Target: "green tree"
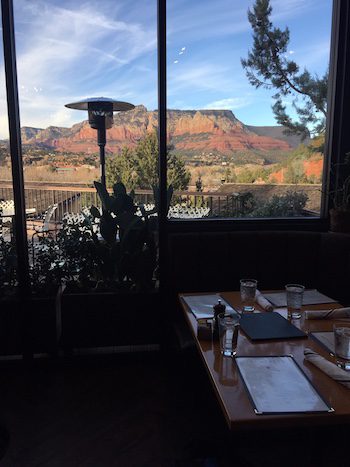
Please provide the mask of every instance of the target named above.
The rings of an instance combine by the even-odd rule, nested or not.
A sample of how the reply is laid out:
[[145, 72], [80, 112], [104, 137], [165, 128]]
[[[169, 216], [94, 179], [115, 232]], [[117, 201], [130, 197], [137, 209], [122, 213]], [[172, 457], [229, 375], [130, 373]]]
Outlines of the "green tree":
[[253, 172], [250, 169], [246, 168], [244, 168], [238, 173], [236, 179], [237, 183], [252, 183], [256, 180], [255, 179]]
[[307, 178], [305, 174], [303, 163], [302, 159], [297, 159], [293, 161], [287, 166], [286, 174], [285, 172], [284, 179], [285, 183], [290, 183], [294, 184], [307, 183]]
[[124, 146], [120, 154], [107, 160], [106, 165], [106, 180], [108, 186], [113, 186], [115, 183], [120, 182], [122, 183], [130, 189], [140, 188], [140, 179], [138, 167], [138, 162], [135, 157], [134, 151]]
[[[134, 149], [124, 148], [120, 154], [107, 160], [106, 169], [107, 186], [112, 186], [117, 182], [121, 182], [129, 189], [150, 189], [154, 186], [158, 185], [158, 169], [159, 165], [158, 156], [158, 142], [157, 135], [155, 132], [145, 136], [140, 140]], [[167, 172], [168, 184], [171, 184], [175, 190], [183, 190], [187, 189], [190, 179], [190, 173], [188, 172], [182, 159], [168, 150], [167, 155]]]
[[[324, 133], [327, 110], [327, 96], [328, 68], [323, 77], [312, 76], [308, 70], [301, 71], [297, 63], [287, 58], [290, 33], [287, 27], [283, 30], [274, 27], [270, 19], [272, 11], [269, 0], [256, 0], [252, 10], [248, 10], [248, 18], [253, 31], [253, 48], [249, 51], [247, 59], [241, 59], [242, 66], [245, 70], [250, 83], [257, 88], [276, 89], [277, 93], [273, 96], [275, 102], [272, 108], [277, 122], [287, 128], [286, 133], [300, 135], [304, 138], [312, 134]], [[293, 119], [287, 112], [286, 107], [283, 102], [285, 96], [292, 97], [293, 105], [297, 118]]]
[[237, 176], [235, 172], [234, 167], [232, 169], [228, 167], [225, 171], [225, 175], [224, 175], [226, 182], [231, 183], [236, 183], [237, 181]]
[[271, 200], [267, 201], [256, 207], [250, 214], [251, 217], [289, 217], [300, 216], [304, 215], [304, 209], [308, 200], [308, 196], [303, 192], [299, 192], [287, 191], [285, 195], [274, 195]]
[[196, 189], [196, 191], [200, 193], [203, 192], [203, 185], [201, 175], [199, 174], [198, 178], [195, 183]]

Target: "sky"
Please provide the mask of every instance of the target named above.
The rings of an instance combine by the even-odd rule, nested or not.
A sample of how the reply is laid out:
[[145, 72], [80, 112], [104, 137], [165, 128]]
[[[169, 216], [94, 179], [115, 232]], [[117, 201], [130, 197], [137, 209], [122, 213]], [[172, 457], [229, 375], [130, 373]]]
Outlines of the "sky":
[[[87, 118], [87, 113], [65, 108], [65, 104], [86, 98], [102, 96], [146, 106], [150, 110], [157, 109], [157, 61], [156, 0], [14, 0], [17, 61], [21, 125], [42, 128], [52, 125], [68, 127]], [[252, 0], [167, 0], [167, 95], [168, 109], [230, 109], [242, 123], [250, 125], [276, 125], [271, 108], [273, 91], [257, 90], [250, 85], [240, 62], [252, 44], [252, 34], [246, 11], [254, 5]], [[315, 75], [322, 76], [328, 67], [332, 0], [271, 0], [273, 24], [283, 29], [288, 25], [291, 38], [288, 56]], [[8, 129], [3, 54], [1, 49], [0, 62], [0, 138], [8, 137]], [[291, 102], [286, 99], [285, 103], [291, 110]]]

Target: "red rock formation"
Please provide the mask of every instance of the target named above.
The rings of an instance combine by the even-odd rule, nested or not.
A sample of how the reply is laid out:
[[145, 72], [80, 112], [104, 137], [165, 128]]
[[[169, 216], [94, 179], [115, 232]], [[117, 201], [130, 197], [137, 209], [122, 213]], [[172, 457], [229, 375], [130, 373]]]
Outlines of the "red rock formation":
[[305, 161], [304, 162], [304, 168], [306, 176], [309, 177], [314, 176], [318, 178], [321, 177], [323, 169], [323, 158], [320, 154], [320, 158], [316, 158]]
[[[228, 155], [235, 151], [254, 150], [259, 150], [263, 151], [272, 150], [288, 151], [290, 147], [288, 143], [282, 140], [264, 136], [260, 136], [251, 131], [233, 115], [232, 111], [220, 110], [182, 111], [168, 110], [168, 132], [169, 140], [176, 149], [184, 153], [188, 151], [195, 151], [201, 154], [208, 154], [212, 152], [224, 155]], [[61, 135], [58, 128], [50, 127], [46, 130], [28, 129], [22, 135], [25, 144], [34, 144], [39, 142], [58, 151], [93, 153], [99, 151], [96, 142], [97, 137], [96, 130], [91, 129], [87, 121], [75, 125], [70, 129], [61, 129]], [[140, 138], [156, 129], [158, 125], [158, 115], [156, 111], [148, 111], [144, 106], [137, 106], [133, 111], [115, 114], [113, 127], [107, 131], [107, 150], [114, 153], [119, 151], [125, 146], [133, 147]]]
[[[309, 178], [315, 176], [318, 180], [322, 176], [323, 166], [323, 157], [321, 153], [317, 154], [310, 159], [305, 160], [302, 162], [304, 170], [305, 175]], [[269, 177], [269, 181], [274, 181], [277, 183], [282, 183], [286, 182], [285, 177], [286, 173], [288, 169], [285, 167], [281, 169], [272, 173]]]
[[269, 180], [270, 182], [279, 183], [284, 183], [285, 174], [286, 170], [287, 169], [283, 168], [278, 171], [271, 173], [270, 177], [269, 175]]

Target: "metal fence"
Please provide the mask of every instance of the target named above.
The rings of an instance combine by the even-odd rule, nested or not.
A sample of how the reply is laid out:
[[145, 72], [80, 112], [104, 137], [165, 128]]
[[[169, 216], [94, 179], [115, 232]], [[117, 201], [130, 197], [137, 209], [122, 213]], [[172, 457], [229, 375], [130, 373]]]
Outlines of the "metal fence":
[[[38, 182], [34, 182], [25, 184], [25, 199], [27, 208], [35, 208], [38, 215], [44, 213], [51, 204], [58, 204], [56, 215], [56, 220], [61, 220], [65, 212], [76, 213], [81, 211], [83, 207], [94, 205], [99, 207], [101, 203], [96, 191], [93, 187], [80, 186], [50, 185]], [[175, 192], [172, 199], [172, 205], [180, 205], [184, 208], [198, 208], [205, 207], [209, 208], [209, 216], [237, 216], [241, 208], [240, 197], [236, 194], [229, 195], [225, 194], [205, 192], [200, 193], [184, 191], [185, 192]], [[134, 199], [136, 205], [143, 204], [154, 203], [154, 198], [152, 190], [136, 190]], [[10, 182], [0, 182], [0, 199], [8, 200], [13, 198], [13, 191]]]
[[[318, 215], [320, 208], [314, 207], [320, 200], [320, 187], [316, 185], [284, 185], [272, 185], [256, 186], [251, 184], [244, 186], [240, 185], [232, 185], [232, 191], [227, 192], [227, 186], [225, 192], [200, 192], [180, 191], [174, 192], [171, 202], [172, 206], [181, 206], [183, 212], [188, 208], [206, 208], [207, 217], [243, 217], [247, 209], [245, 205], [247, 192], [252, 192], [258, 201], [270, 198], [275, 194], [280, 196], [290, 189], [306, 192], [311, 202], [316, 196], [317, 200], [307, 205], [303, 216]], [[101, 206], [100, 200], [94, 187], [84, 185], [52, 184], [41, 182], [26, 182], [25, 187], [26, 208], [35, 208], [37, 215], [44, 213], [51, 204], [58, 204], [55, 216], [55, 221], [60, 221], [65, 213], [79, 213], [83, 207], [88, 207], [92, 205]], [[135, 201], [137, 205], [154, 203], [154, 198], [152, 190], [135, 190]], [[8, 181], [0, 181], [0, 199], [8, 200], [13, 198], [12, 184]]]

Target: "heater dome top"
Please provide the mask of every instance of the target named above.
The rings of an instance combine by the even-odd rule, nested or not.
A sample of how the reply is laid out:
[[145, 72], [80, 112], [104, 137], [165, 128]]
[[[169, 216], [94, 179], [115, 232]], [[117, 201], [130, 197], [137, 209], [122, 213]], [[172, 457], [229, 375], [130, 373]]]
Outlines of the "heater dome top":
[[135, 107], [133, 104], [121, 101], [117, 101], [113, 99], [104, 97], [92, 97], [73, 103], [66, 104], [65, 106], [72, 109], [83, 110], [89, 111], [90, 110], [105, 110], [108, 108], [109, 111], [126, 111], [134, 109]]

